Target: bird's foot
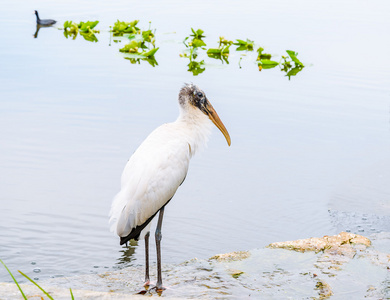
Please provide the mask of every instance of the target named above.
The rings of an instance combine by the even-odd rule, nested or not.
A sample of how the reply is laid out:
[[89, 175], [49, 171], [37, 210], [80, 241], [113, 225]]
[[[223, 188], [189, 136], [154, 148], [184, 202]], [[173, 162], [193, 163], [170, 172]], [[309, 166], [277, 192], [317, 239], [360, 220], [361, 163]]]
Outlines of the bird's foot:
[[154, 291], [160, 296], [161, 296], [163, 291], [167, 289], [166, 288], [162, 286], [155, 286], [151, 287], [149, 283], [147, 286], [145, 285], [144, 284], [145, 288], [136, 294], [143, 295], [148, 294], [152, 295]]
[[167, 289], [161, 285], [156, 285], [155, 288], [156, 291], [159, 296], [161, 296], [162, 292]]
[[148, 280], [147, 279], [143, 285], [144, 286], [146, 290], [148, 290], [150, 286], [150, 281]]
[[143, 285], [145, 289], [140, 291], [141, 292], [136, 293], [138, 294], [145, 295], [146, 293], [150, 293], [153, 288], [150, 288], [150, 280], [146, 279], [144, 284]]

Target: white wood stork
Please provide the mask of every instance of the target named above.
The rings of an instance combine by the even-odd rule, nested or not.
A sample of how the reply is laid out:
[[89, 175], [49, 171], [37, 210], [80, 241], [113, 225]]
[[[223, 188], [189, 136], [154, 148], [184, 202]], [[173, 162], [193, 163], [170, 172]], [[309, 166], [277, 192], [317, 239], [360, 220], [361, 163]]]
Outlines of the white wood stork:
[[203, 91], [194, 84], [186, 84], [181, 89], [178, 96], [180, 111], [178, 119], [174, 122], [161, 125], [148, 136], [130, 158], [126, 165], [121, 178], [121, 189], [113, 201], [110, 213], [111, 230], [115, 232], [120, 236], [120, 246], [132, 239], [138, 240], [145, 238], [145, 259], [146, 263], [145, 280], [145, 286], [149, 286], [149, 232], [152, 219], [160, 211], [155, 235], [157, 254], [157, 274], [158, 278], [156, 288], [159, 292], [163, 290], [161, 272], [161, 258], [160, 243], [162, 238], [161, 230], [164, 208], [174, 195], [176, 191], [185, 179], [188, 170], [190, 158], [201, 148], [206, 144], [213, 122], [225, 136], [229, 147], [231, 143], [229, 134], [224, 125]]

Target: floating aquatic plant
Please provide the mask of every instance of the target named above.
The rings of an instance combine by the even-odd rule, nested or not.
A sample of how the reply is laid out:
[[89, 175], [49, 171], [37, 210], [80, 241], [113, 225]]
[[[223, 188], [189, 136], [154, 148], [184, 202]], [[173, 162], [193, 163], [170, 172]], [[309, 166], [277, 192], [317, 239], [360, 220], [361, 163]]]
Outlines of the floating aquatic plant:
[[99, 31], [95, 30], [94, 29], [99, 22], [100, 21], [88, 21], [86, 22], [80, 22], [78, 25], [79, 31], [83, 33], [99, 33]]
[[[203, 35], [204, 31], [200, 29], [196, 30], [196, 31], [192, 28], [191, 27], [192, 34], [189, 35], [191, 36], [186, 37], [185, 38], [183, 42], [186, 47], [188, 48], [192, 47], [194, 48], [198, 48], [205, 47], [206, 45], [206, 44], [203, 40], [203, 38], [207, 36]], [[190, 38], [191, 37], [192, 37], [192, 40], [190, 40], [187, 44], [187, 40], [191, 39]]]
[[291, 50], [286, 50], [287, 53], [295, 64], [295, 66], [304, 67], [304, 65], [299, 61], [297, 57], [298, 53]]
[[254, 41], [252, 41], [248, 39], [246, 39], [246, 41], [238, 39], [236, 39], [237, 42], [233, 44], [238, 46], [236, 50], [237, 51], [253, 51], [254, 47]]
[[231, 41], [226, 40], [224, 37], [220, 37], [219, 40], [219, 47], [217, 48], [209, 48], [207, 51], [207, 55], [212, 58], [216, 59], [220, 59], [223, 63], [224, 60], [227, 64], [229, 64], [228, 57], [230, 52], [229, 47], [234, 43]]
[[117, 20], [117, 21], [114, 25], [111, 31], [112, 31], [114, 36], [122, 36], [125, 34], [135, 34], [140, 33], [140, 27], [139, 29], [136, 25], [138, 24], [139, 20], [135, 20], [130, 22], [121, 21]]
[[271, 60], [271, 54], [263, 53], [264, 49], [260, 47], [257, 51], [258, 53], [257, 61], [258, 61], [259, 70], [266, 69], [270, 69], [275, 67], [279, 65], [281, 71], [285, 72], [287, 77], [291, 80], [291, 76], [297, 75], [304, 67], [303, 63], [297, 58], [298, 53], [294, 51], [290, 50], [286, 50], [288, 56], [282, 56], [281, 62], [278, 62]]
[[287, 77], [288, 77], [290, 81], [291, 77], [292, 76], [296, 76], [305, 66], [299, 61], [297, 57], [298, 53], [294, 51], [290, 50], [286, 50], [287, 53], [289, 57], [285, 56], [282, 56], [283, 63], [282, 61], [281, 63], [281, 67], [282, 65], [281, 71], [285, 72]]
[[155, 48], [149, 49], [146, 47], [144, 47], [141, 41], [136, 41], [134, 40], [127, 44], [122, 48], [118, 50], [123, 53], [128, 53], [133, 55], [133, 58], [149, 58], [153, 57], [155, 53], [159, 50], [159, 48]]
[[[204, 60], [200, 61], [195, 61], [198, 55], [197, 51], [200, 49], [205, 50], [206, 43], [202, 39], [206, 36], [202, 34], [205, 32], [201, 29], [195, 30], [191, 27], [192, 34], [184, 39], [183, 42], [187, 49], [179, 56], [183, 57], [188, 58], [190, 61], [188, 65], [188, 71], [193, 73], [194, 76], [197, 76], [205, 71], [204, 64], [205, 66]], [[193, 38], [187, 43], [191, 36]]]
[[[150, 24], [148, 30], [142, 31], [137, 27], [134, 26], [139, 22], [136, 20], [128, 23], [119, 21], [116, 23], [117, 27], [116, 32], [120, 32], [121, 35], [127, 34], [130, 41], [130, 43], [126, 44], [123, 48], [119, 49], [120, 52], [129, 54], [124, 58], [128, 60], [133, 64], [139, 63], [142, 61], [146, 61], [154, 67], [158, 64], [154, 56], [159, 49], [155, 47], [155, 29], [153, 32], [150, 28]], [[127, 24], [128, 26], [126, 29], [123, 24]], [[132, 28], [131, 30], [127, 28]]]
[[194, 34], [189, 35], [193, 37], [192, 41], [190, 42], [192, 47], [201, 47], [206, 46], [206, 44], [203, 40], [203, 39], [205, 36], [203, 35], [204, 31], [200, 29], [199, 28], [196, 32], [192, 27], [191, 30], [193, 33]]
[[257, 51], [258, 53], [258, 55], [257, 60], [259, 61], [263, 59], [267, 59], [270, 60], [272, 56], [271, 54], [263, 53], [264, 49], [261, 47], [259, 47]]
[[278, 63], [280, 62], [272, 61], [271, 59], [272, 55], [271, 54], [263, 53], [264, 49], [261, 47], [259, 47], [257, 51], [258, 54], [257, 59], [260, 72], [263, 69], [270, 69], [275, 67], [280, 64]]
[[193, 73], [194, 76], [196, 76], [204, 72], [205, 71], [204, 64], [204, 60], [200, 61], [200, 62], [193, 60], [192, 59], [188, 65], [188, 71]]
[[67, 39], [69, 36], [73, 38], [73, 40], [77, 38], [78, 32], [86, 40], [92, 42], [97, 42], [98, 40], [95, 35], [95, 33], [100, 33], [100, 31], [94, 29], [99, 22], [100, 21], [93, 21], [81, 22], [78, 24], [72, 21], [65, 21], [64, 24], [64, 35]]
[[[191, 33], [182, 41], [186, 48], [180, 56], [189, 59], [188, 70], [196, 76], [204, 72], [206, 64], [203, 60], [196, 60], [200, 52], [205, 50], [208, 58], [218, 59], [229, 64], [229, 56], [231, 52], [231, 45], [237, 45], [236, 51], [253, 51], [255, 46], [255, 42], [249, 39], [244, 40], [238, 39], [234, 42], [223, 37], [219, 37], [218, 47], [205, 49], [207, 45], [204, 40], [206, 37], [203, 30], [191, 28]], [[153, 31], [149, 26], [149, 30], [141, 30], [138, 26], [139, 20], [134, 20], [130, 22], [117, 20], [114, 25], [110, 30], [113, 36], [120, 36], [119, 40], [114, 40], [114, 42], [121, 42], [126, 38], [131, 41], [118, 50], [125, 54], [125, 59], [129, 60], [132, 64], [138, 64], [142, 61], [146, 61], [154, 67], [158, 65], [157, 61], [154, 56], [159, 49], [155, 44], [156, 43], [155, 28]], [[280, 61], [272, 60], [272, 55], [264, 52], [264, 48], [260, 47], [256, 50], [257, 54], [256, 60], [259, 70], [275, 68], [278, 65], [290, 80], [291, 76], [295, 76], [304, 68], [304, 64], [297, 58], [298, 53], [291, 50], [286, 50], [287, 55], [282, 57]], [[84, 39], [93, 42], [98, 42], [95, 33], [100, 33], [95, 28], [99, 21], [91, 21], [76, 23], [72, 21], [66, 21], [64, 24], [64, 34], [66, 38], [71, 37], [75, 39], [79, 33]], [[242, 54], [238, 63], [240, 69], [241, 67], [241, 61], [246, 54]]]
[[259, 70], [261, 71], [263, 69], [270, 69], [276, 67], [278, 64], [279, 66], [279, 62], [268, 60], [270, 59], [264, 59], [260, 60], [258, 64], [259, 66]]
[[142, 60], [143, 61], [147, 61], [152, 67], [154, 67], [158, 64], [154, 56], [152, 57], [145, 57], [143, 58], [127, 56], [128, 57], [124, 57], [125, 59], [130, 61], [131, 64], [140, 64]]

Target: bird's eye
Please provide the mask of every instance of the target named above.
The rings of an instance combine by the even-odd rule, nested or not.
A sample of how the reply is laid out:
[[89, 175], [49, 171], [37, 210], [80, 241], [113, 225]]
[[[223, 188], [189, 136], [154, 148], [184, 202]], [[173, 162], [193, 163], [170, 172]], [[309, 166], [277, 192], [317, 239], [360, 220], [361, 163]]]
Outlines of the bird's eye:
[[203, 98], [203, 93], [202, 92], [198, 92], [197, 95], [199, 98]]

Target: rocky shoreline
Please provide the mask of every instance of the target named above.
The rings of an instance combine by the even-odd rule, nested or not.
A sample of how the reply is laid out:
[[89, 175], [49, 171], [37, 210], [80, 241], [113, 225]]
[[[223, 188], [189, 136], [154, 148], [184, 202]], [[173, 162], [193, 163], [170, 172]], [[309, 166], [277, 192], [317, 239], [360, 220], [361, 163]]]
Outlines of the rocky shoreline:
[[[186, 299], [190, 298], [209, 299], [244, 299], [248, 298], [267, 299], [347, 299], [390, 299], [390, 254], [382, 250], [390, 248], [390, 233], [373, 234], [369, 239], [363, 236], [345, 232], [337, 235], [283, 242], [272, 243], [265, 248], [248, 251], [241, 251], [216, 255], [208, 259], [193, 259], [177, 265], [163, 265], [164, 283], [167, 289], [162, 296], [171, 299]], [[68, 288], [72, 288], [75, 299], [140, 299], [139, 291], [152, 297], [156, 295], [153, 290], [143, 291], [143, 267], [131, 267], [116, 271], [48, 280], [38, 283], [56, 299], [71, 299]], [[15, 284], [7, 283], [0, 283], [0, 300], [23, 299]], [[34, 286], [25, 283], [22, 287], [29, 299], [40, 299], [41, 292]], [[153, 279], [156, 274], [151, 274]]]

